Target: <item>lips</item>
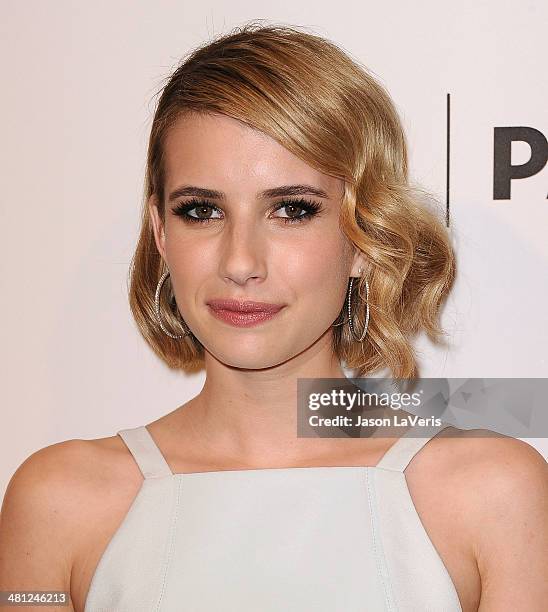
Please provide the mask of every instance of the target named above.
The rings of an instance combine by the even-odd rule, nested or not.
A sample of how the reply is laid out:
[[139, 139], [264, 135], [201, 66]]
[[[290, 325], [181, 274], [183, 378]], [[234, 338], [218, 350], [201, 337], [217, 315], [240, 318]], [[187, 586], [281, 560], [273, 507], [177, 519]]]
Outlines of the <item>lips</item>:
[[277, 316], [277, 314], [285, 305], [245, 300], [223, 299], [211, 300], [207, 303], [212, 314], [216, 319], [220, 320], [229, 325], [242, 328], [253, 327], [266, 322]]
[[229, 311], [239, 313], [259, 313], [274, 314], [283, 308], [283, 305], [269, 303], [265, 302], [247, 301], [242, 301], [230, 299], [217, 299], [208, 301], [208, 305], [215, 311]]

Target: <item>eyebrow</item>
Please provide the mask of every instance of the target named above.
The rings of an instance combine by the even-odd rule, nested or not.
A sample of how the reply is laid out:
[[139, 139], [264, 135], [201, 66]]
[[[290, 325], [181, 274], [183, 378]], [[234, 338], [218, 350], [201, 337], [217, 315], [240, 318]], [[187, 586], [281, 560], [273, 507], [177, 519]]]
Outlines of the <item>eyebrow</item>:
[[[294, 185], [287, 185], [269, 189], [259, 193], [259, 199], [265, 199], [285, 196], [304, 195], [314, 195], [321, 198], [329, 198], [329, 195], [323, 190], [313, 186], [304, 184], [296, 184]], [[169, 194], [168, 202], [172, 202], [179, 198], [187, 196], [195, 196], [207, 198], [224, 200], [226, 196], [223, 192], [215, 190], [189, 185], [181, 185]]]

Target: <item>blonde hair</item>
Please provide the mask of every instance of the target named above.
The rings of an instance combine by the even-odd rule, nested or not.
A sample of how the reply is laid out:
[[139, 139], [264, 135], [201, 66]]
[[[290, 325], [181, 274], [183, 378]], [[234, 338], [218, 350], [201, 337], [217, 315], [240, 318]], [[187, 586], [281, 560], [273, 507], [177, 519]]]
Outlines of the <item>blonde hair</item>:
[[[141, 231], [129, 273], [129, 304], [142, 336], [168, 367], [192, 371], [203, 366], [204, 348], [193, 335], [177, 341], [161, 332], [154, 315], [154, 295], [165, 266], [155, 244], [152, 225], [146, 204], [151, 194], [157, 195], [160, 217], [164, 222], [164, 141], [169, 128], [186, 113], [217, 113], [232, 117], [272, 137], [284, 147], [321, 172], [344, 179], [345, 190], [340, 215], [341, 229], [349, 240], [364, 253], [368, 264], [370, 322], [364, 343], [354, 341], [347, 323], [333, 327], [333, 350], [340, 360], [360, 377], [387, 367], [396, 378], [417, 377], [418, 367], [410, 338], [423, 329], [434, 343], [441, 343], [445, 333], [438, 324], [439, 313], [455, 278], [455, 258], [447, 230], [428, 200], [430, 196], [423, 190], [409, 184], [406, 140], [398, 114], [388, 93], [367, 70], [330, 41], [293, 26], [260, 24], [262, 20], [254, 20], [190, 52], [167, 80], [156, 107], [149, 139]], [[183, 333], [171, 284], [166, 280], [161, 302], [163, 323], [174, 333]], [[354, 321], [359, 334], [365, 319], [364, 278], [354, 283], [352, 299]], [[337, 321], [345, 321], [346, 301]]]

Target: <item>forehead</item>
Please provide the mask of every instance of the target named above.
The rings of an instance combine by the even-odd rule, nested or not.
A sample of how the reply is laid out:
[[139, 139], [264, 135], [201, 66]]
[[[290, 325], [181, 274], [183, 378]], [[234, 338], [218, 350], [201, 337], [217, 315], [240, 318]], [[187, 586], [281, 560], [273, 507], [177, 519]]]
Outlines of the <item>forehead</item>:
[[166, 193], [183, 183], [191, 184], [220, 190], [235, 196], [287, 184], [308, 183], [323, 189], [333, 198], [341, 197], [343, 189], [343, 180], [326, 175], [312, 167], [267, 135], [246, 125], [238, 120], [223, 115], [209, 114], [205, 115], [191, 114], [179, 119], [168, 131], [164, 144], [164, 159], [166, 174]]

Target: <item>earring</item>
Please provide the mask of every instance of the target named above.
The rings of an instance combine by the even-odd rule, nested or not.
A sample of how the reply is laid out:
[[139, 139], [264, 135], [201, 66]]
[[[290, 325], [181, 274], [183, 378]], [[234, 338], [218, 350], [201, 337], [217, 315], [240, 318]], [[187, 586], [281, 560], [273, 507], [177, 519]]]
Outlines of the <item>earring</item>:
[[[367, 279], [365, 279], [366, 293], [366, 318], [363, 331], [360, 337], [357, 337], [354, 326], [354, 319], [352, 315], [351, 298], [354, 277], [351, 277], [347, 297], [348, 322], [351, 333], [355, 340], [359, 342], [363, 342], [368, 328], [370, 312], [369, 309], [369, 284]], [[358, 268], [358, 274], [362, 274], [363, 268]], [[339, 326], [347, 322], [335, 324], [332, 326]]]
[[191, 331], [183, 325], [184, 331], [183, 335], [176, 335], [169, 332], [164, 326], [161, 320], [160, 307], [160, 293], [163, 285], [165, 281], [169, 275], [169, 270], [162, 275], [159, 281], [156, 289], [155, 298], [155, 316], [158, 323], [162, 331], [168, 336], [174, 339], [180, 339], [186, 336], [191, 334]]

